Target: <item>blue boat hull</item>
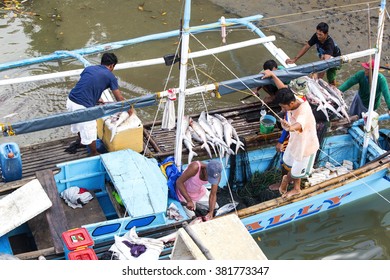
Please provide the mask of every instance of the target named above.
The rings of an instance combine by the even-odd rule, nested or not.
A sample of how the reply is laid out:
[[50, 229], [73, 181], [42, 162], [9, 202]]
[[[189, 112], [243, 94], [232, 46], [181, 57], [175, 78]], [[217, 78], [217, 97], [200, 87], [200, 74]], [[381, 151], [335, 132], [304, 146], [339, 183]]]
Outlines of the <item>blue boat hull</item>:
[[242, 219], [242, 222], [251, 234], [270, 229], [317, 214], [346, 204], [379, 192], [388, 189], [390, 185], [389, 178], [387, 175], [387, 169], [385, 169], [364, 178], [347, 184], [341, 187], [325, 192], [317, 194], [313, 193], [306, 199], [282, 206], [272, 210]]

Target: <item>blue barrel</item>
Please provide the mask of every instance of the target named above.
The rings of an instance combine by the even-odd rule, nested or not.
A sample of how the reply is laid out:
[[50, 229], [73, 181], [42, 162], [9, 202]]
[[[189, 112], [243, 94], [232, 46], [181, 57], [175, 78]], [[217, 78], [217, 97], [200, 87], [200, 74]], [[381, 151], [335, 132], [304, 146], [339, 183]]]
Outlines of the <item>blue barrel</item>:
[[4, 143], [0, 145], [0, 157], [1, 171], [2, 177], [6, 183], [7, 182], [18, 180], [22, 178], [22, 164], [20, 150], [16, 143], [10, 142], [12, 143]]

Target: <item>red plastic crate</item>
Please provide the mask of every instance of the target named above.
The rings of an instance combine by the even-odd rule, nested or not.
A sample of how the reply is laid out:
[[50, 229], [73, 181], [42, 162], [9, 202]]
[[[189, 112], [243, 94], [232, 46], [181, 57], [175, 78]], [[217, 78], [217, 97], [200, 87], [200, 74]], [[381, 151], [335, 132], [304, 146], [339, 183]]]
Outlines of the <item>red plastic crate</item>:
[[93, 246], [94, 242], [85, 228], [76, 228], [62, 233], [62, 239], [64, 244], [69, 251], [73, 251], [77, 249], [77, 248]]
[[84, 249], [73, 251], [68, 254], [68, 259], [71, 260], [98, 260], [98, 258], [94, 251], [90, 248], [85, 248], [87, 249]]

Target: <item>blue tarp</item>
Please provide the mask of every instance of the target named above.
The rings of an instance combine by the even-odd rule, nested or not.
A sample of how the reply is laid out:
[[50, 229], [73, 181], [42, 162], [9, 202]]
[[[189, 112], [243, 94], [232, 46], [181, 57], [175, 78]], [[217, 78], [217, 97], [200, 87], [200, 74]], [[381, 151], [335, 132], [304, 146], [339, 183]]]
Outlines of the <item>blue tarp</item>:
[[128, 110], [133, 106], [137, 108], [155, 105], [157, 104], [157, 98], [155, 94], [151, 94], [146, 96], [131, 99], [124, 101], [116, 102], [100, 106], [97, 106], [71, 112], [66, 112], [40, 118], [19, 122], [5, 126], [5, 131], [3, 131], [4, 136], [16, 135], [49, 129], [62, 126], [98, 119], [99, 118]]
[[[321, 72], [331, 68], [339, 67], [342, 61], [340, 57], [336, 57], [328, 60], [324, 60], [306, 64], [301, 65], [289, 68], [286, 68], [274, 71], [277, 76], [284, 82], [287, 83], [293, 79], [308, 75], [315, 72]], [[263, 86], [269, 84], [273, 84], [272, 79], [262, 79], [263, 75], [262, 73], [254, 75], [222, 82], [218, 83], [218, 90], [221, 95], [229, 94], [241, 90], [245, 90], [255, 88], [259, 86]]]

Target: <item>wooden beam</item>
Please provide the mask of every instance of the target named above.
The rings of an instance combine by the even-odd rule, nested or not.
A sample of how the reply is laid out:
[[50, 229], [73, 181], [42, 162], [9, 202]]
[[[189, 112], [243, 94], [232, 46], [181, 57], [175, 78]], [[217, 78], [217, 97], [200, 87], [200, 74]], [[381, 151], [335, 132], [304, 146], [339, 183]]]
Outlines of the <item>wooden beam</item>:
[[[36, 176], [47, 193], [49, 197], [53, 204], [53, 206], [46, 211], [46, 217], [56, 253], [62, 253], [63, 251], [62, 233], [69, 229], [67, 219], [63, 207], [63, 202], [62, 202], [57, 189], [52, 170], [44, 170], [36, 172]], [[45, 228], [41, 230], [46, 230]]]

